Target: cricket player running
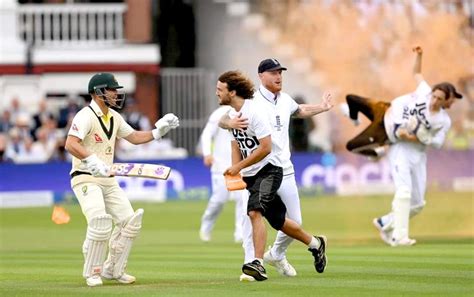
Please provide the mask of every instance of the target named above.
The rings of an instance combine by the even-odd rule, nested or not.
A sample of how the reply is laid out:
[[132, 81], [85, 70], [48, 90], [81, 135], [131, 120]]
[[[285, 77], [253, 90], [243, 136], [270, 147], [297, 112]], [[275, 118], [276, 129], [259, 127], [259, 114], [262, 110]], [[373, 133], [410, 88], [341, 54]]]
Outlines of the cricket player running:
[[201, 134], [200, 141], [202, 152], [204, 157], [203, 161], [206, 166], [211, 168], [212, 188], [212, 193], [204, 213], [201, 220], [201, 225], [199, 234], [202, 241], [206, 242], [211, 240], [211, 233], [216, 221], [224, 206], [225, 202], [231, 199], [236, 200], [235, 213], [234, 242], [242, 242], [242, 223], [244, 212], [241, 198], [243, 191], [233, 191], [231, 192], [227, 190], [223, 173], [225, 169], [231, 166], [231, 149], [230, 144], [232, 137], [228, 131], [218, 127], [218, 123], [221, 117], [228, 112], [232, 108], [229, 106], [220, 106], [211, 114], [207, 123]]
[[[91, 104], [79, 111], [74, 118], [66, 140], [66, 148], [73, 156], [71, 173], [71, 186], [78, 200], [87, 221], [86, 237], [83, 246], [84, 263], [83, 274], [88, 286], [99, 286], [103, 284], [102, 278], [114, 280], [124, 284], [130, 284], [135, 282], [136, 278], [125, 272], [128, 257], [134, 240], [139, 234], [142, 224], [143, 208], [134, 211], [129, 201], [115, 179], [109, 173], [109, 167], [113, 164], [115, 142], [117, 138], [123, 138], [134, 144], [142, 144], [160, 138], [173, 129], [179, 126], [179, 120], [174, 114], [167, 114], [155, 123], [156, 129], [149, 131], [135, 131], [113, 108], [119, 109], [123, 107], [126, 95], [118, 90], [124, 87], [119, 85], [113, 74], [109, 73], [98, 73], [91, 78], [88, 85], [88, 91], [92, 98]], [[105, 259], [108, 245], [109, 251], [107, 259]]]
[[264, 106], [253, 100], [244, 98], [252, 98], [254, 89], [252, 82], [238, 71], [230, 71], [224, 73], [219, 77], [216, 88], [216, 94], [221, 105], [229, 105], [233, 107], [230, 115], [231, 119], [240, 113], [242, 117], [248, 119], [248, 127], [242, 130], [232, 129], [233, 138], [232, 145], [232, 166], [225, 170], [224, 174], [235, 175], [241, 173], [249, 191], [249, 198], [247, 206], [247, 213], [250, 218], [253, 232], [252, 236], [254, 249], [254, 259], [250, 262], [244, 264], [241, 271], [259, 281], [267, 280], [266, 270], [263, 265], [263, 258], [267, 234], [263, 216], [275, 230], [281, 230], [286, 234], [306, 244], [313, 256], [315, 267], [318, 272], [323, 272], [326, 265], [326, 257], [325, 252], [326, 240], [324, 236], [312, 236], [301, 228], [299, 224], [286, 217], [286, 207], [276, 192], [280, 187], [283, 177], [282, 161], [280, 156], [282, 149], [279, 143], [272, 140], [272, 129], [267, 113], [260, 113]]
[[[299, 195], [294, 173], [294, 169], [291, 158], [289, 135], [289, 126], [291, 117], [307, 118], [329, 110], [333, 107], [330, 93], [323, 94], [323, 101], [319, 104], [299, 104], [289, 95], [282, 91], [283, 78], [282, 71], [288, 70], [275, 59], [265, 59], [259, 63], [258, 72], [261, 83], [259, 89], [255, 92], [253, 100], [259, 103], [268, 114], [268, 119], [273, 129], [272, 134], [272, 141], [281, 144], [282, 150], [280, 157], [282, 162], [283, 176], [281, 186], [277, 189], [277, 194], [286, 206], [286, 216], [301, 225], [302, 220]], [[264, 263], [275, 267], [280, 275], [292, 277], [297, 275], [296, 271], [286, 258], [286, 252], [293, 239], [282, 231], [278, 231], [274, 244], [263, 256]], [[252, 237], [252, 228], [249, 217], [244, 216], [243, 235], [244, 263], [250, 262], [255, 258]], [[221, 120], [220, 125], [227, 129], [241, 129], [247, 127], [247, 119], [240, 117], [232, 119], [225, 115]], [[240, 277], [240, 281], [254, 281], [254, 278], [243, 273]], [[244, 205], [247, 205], [248, 195], [244, 195]]]
[[[395, 98], [388, 107], [386, 103], [352, 95], [347, 96], [351, 119], [357, 122], [357, 114], [359, 110], [374, 121], [369, 127], [354, 139], [348, 143], [348, 150], [356, 143], [372, 142], [376, 145], [381, 140], [386, 139], [390, 145], [388, 153], [392, 176], [396, 190], [392, 204], [392, 211], [384, 216], [374, 219], [373, 223], [380, 232], [382, 240], [392, 246], [409, 246], [415, 244], [416, 240], [409, 238], [409, 219], [421, 212], [426, 203], [424, 198], [426, 187], [426, 147], [440, 148], [452, 123], [446, 110], [450, 108], [456, 99], [461, 99], [462, 95], [458, 93], [453, 85], [447, 82], [440, 83], [430, 87], [421, 74], [422, 48], [418, 46], [412, 49], [416, 54], [414, 69], [414, 77], [418, 84], [415, 92]], [[382, 150], [376, 146], [372, 151], [367, 147], [359, 153], [378, 155]]]

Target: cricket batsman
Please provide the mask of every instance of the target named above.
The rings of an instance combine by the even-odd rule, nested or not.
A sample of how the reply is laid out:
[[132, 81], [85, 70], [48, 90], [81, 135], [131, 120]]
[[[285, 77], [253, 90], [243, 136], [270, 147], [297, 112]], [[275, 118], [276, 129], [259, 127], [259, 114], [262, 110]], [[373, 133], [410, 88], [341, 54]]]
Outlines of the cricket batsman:
[[[126, 273], [127, 262], [133, 242], [138, 235], [142, 226], [143, 209], [134, 210], [125, 194], [114, 177], [109, 175], [109, 168], [113, 164], [115, 143], [117, 138], [123, 138], [134, 144], [143, 144], [162, 137], [171, 130], [179, 127], [179, 119], [172, 113], [167, 114], [155, 123], [156, 128], [150, 131], [137, 131], [132, 128], [115, 109], [119, 110], [123, 107], [125, 100], [125, 94], [121, 91], [122, 87], [112, 73], [97, 73], [90, 80], [88, 86], [88, 92], [92, 98], [91, 103], [79, 111], [73, 119], [66, 141], [66, 149], [72, 156], [72, 168], [70, 172], [72, 189], [76, 196], [87, 221], [86, 237], [82, 247], [84, 257], [83, 276], [90, 287], [103, 285], [102, 279], [114, 280], [124, 284], [133, 284], [137, 278]], [[108, 255], [106, 259], [107, 247]]]

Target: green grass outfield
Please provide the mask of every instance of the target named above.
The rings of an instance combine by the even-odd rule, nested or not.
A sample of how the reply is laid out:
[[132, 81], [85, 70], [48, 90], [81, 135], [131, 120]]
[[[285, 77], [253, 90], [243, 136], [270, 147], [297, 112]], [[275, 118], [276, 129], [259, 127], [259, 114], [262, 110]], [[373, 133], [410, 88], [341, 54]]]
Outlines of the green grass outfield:
[[[329, 242], [328, 253], [329, 263], [324, 274], [314, 272], [311, 255], [300, 242], [293, 243], [287, 256], [299, 274], [294, 278], [280, 277], [272, 267], [267, 267], [269, 278], [266, 282], [240, 283], [238, 279], [242, 262], [242, 248], [232, 242], [233, 204], [229, 202], [217, 223], [212, 242], [206, 244], [199, 241], [198, 230], [201, 215], [205, 207], [205, 201], [186, 202], [180, 201], [157, 204], [137, 204], [133, 206], [145, 208], [144, 227], [132, 251], [128, 271], [138, 278], [135, 285], [122, 285], [107, 281], [103, 287], [87, 288], [82, 277], [82, 260], [81, 247], [85, 231], [85, 221], [78, 206], [68, 206], [73, 220], [67, 225], [55, 225], [50, 220], [51, 208], [0, 209], [0, 252], [0, 296], [268, 296], [474, 296], [474, 199], [472, 193], [428, 193], [428, 204], [423, 213], [411, 221], [411, 235], [419, 241], [415, 247], [393, 248], [383, 245], [370, 220], [390, 208], [391, 196], [357, 197], [321, 197], [316, 199], [302, 198], [304, 226], [308, 231], [327, 234]], [[269, 245], [275, 234], [272, 230], [269, 234]]]

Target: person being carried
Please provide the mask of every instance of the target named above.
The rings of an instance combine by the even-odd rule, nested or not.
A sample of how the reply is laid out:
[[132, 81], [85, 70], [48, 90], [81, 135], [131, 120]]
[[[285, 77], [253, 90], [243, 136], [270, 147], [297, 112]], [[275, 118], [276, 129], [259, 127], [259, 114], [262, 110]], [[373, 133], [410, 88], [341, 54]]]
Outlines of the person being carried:
[[[362, 148], [359, 153], [374, 156], [380, 156], [380, 147], [376, 146], [386, 143], [390, 143], [388, 154], [392, 176], [395, 186], [395, 192], [392, 204], [392, 211], [387, 214], [373, 220], [374, 225], [380, 233], [382, 240], [392, 246], [409, 246], [415, 244], [416, 240], [409, 238], [409, 219], [421, 212], [425, 205], [427, 147], [441, 148], [451, 124], [450, 117], [446, 111], [459, 99], [463, 97], [451, 83], [443, 82], [430, 87], [421, 74], [422, 48], [418, 46], [413, 49], [416, 54], [414, 70], [414, 77], [418, 84], [417, 89], [412, 93], [394, 99], [391, 104], [380, 104], [376, 101], [353, 95], [347, 97], [351, 120], [357, 120], [357, 112], [360, 111], [373, 120], [371, 126], [348, 143], [348, 149]], [[374, 144], [375, 148], [363, 148], [363, 144]]]

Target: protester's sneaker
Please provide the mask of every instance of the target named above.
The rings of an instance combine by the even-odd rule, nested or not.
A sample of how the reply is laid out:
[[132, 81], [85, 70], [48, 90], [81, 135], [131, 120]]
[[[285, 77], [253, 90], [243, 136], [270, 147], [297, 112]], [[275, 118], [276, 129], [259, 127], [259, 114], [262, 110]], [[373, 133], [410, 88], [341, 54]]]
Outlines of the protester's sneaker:
[[87, 278], [86, 281], [87, 285], [90, 287], [100, 286], [103, 285], [102, 279], [101, 279], [100, 275], [94, 275], [92, 276]]
[[199, 234], [201, 241], [206, 242], [210, 242], [211, 240], [211, 234], [209, 233], [203, 232], [201, 230]]
[[373, 220], [373, 224], [377, 229], [379, 232], [381, 238], [386, 244], [391, 245], [392, 243], [391, 236], [392, 238], [392, 231], [385, 230], [381, 218], [374, 218]]
[[347, 103], [341, 103], [340, 105], [339, 103], [339, 108], [342, 114], [347, 117], [352, 121], [355, 126], [358, 126], [360, 123], [361, 122], [357, 119], [353, 120], [355, 119], [350, 118], [350, 111], [349, 107]]
[[136, 281], [136, 277], [133, 276], [125, 273], [121, 276], [119, 278], [115, 278], [104, 270], [102, 273], [102, 277], [103, 277], [108, 280], [115, 280], [123, 284], [131, 284], [135, 282]]
[[263, 262], [275, 267], [277, 269], [278, 273], [284, 276], [288, 276], [292, 277], [297, 275], [296, 271], [292, 265], [287, 261], [286, 257], [280, 260], [275, 259], [272, 254], [270, 250], [265, 253], [263, 259], [265, 261]]
[[256, 279], [252, 276], [248, 275], [244, 273], [242, 273], [239, 278], [240, 282], [254, 282], [255, 280]]
[[407, 237], [399, 240], [392, 239], [390, 244], [392, 247], [403, 246], [411, 246], [417, 243], [415, 239], [411, 239]]
[[255, 280], [259, 281], [263, 281], [267, 279], [268, 278], [266, 272], [265, 267], [264, 269], [263, 265], [257, 260], [252, 261], [252, 262], [244, 264], [242, 268], [242, 272], [247, 275], [252, 276]]
[[327, 245], [327, 241], [326, 237], [322, 235], [323, 236], [314, 236], [315, 238], [319, 240], [321, 244], [319, 249], [312, 248], [308, 248], [308, 249], [312, 254], [314, 258], [314, 264], [315, 268], [318, 273], [323, 273], [327, 264], [326, 249]]

